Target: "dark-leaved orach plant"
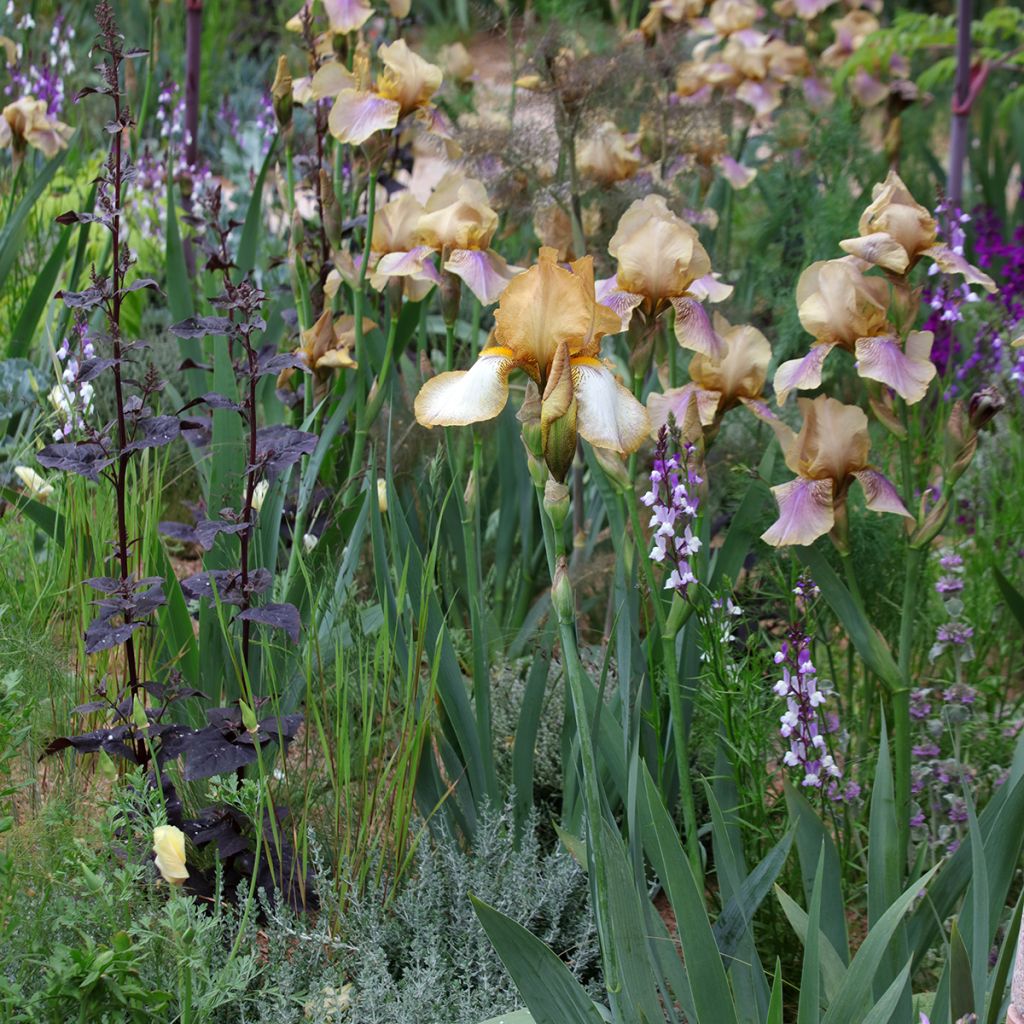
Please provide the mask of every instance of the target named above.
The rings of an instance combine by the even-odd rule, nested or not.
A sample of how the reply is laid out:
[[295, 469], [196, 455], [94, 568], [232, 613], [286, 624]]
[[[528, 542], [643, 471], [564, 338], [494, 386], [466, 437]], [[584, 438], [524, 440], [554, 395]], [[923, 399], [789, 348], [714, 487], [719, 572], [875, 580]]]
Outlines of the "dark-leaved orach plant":
[[[121, 311], [124, 296], [143, 288], [158, 288], [152, 279], [127, 280], [134, 258], [127, 241], [124, 197], [134, 176], [127, 139], [134, 123], [121, 84], [124, 63], [145, 51], [126, 50], [109, 3], [104, 0], [96, 7], [102, 85], [81, 92], [108, 97], [113, 106], [110, 153], [97, 184], [96, 213], [63, 213], [61, 223], [97, 222], [110, 232], [110, 272], [93, 267], [90, 288], [58, 296], [81, 316], [101, 312], [107, 332], [96, 337], [97, 355], [83, 361], [73, 387], [110, 373], [117, 416], [106, 425], [93, 425], [38, 452], [39, 463], [48, 468], [75, 473], [95, 483], [106, 481], [115, 493], [117, 531], [110, 573], [83, 581], [99, 593], [96, 616], [85, 630], [85, 654], [123, 647], [122, 678], [100, 686], [95, 699], [74, 709], [80, 715], [104, 714], [100, 728], [51, 740], [43, 756], [71, 748], [82, 754], [101, 751], [147, 769], [147, 783], [162, 793], [168, 823], [180, 827], [197, 847], [214, 843], [227, 891], [232, 894], [240, 883], [281, 891], [293, 905], [306, 901], [310, 883], [278, 826], [284, 813], [271, 803], [263, 786], [257, 825], [232, 806], [207, 806], [189, 818], [174, 779], [179, 773], [187, 783], [243, 770], [256, 763], [264, 779], [269, 763], [261, 752], [274, 742], [284, 748], [303, 721], [301, 714], [256, 716], [264, 702], [253, 697], [250, 675], [253, 623], [281, 628], [297, 643], [301, 627], [298, 611], [290, 604], [259, 604], [256, 598], [271, 586], [270, 570], [251, 567], [250, 544], [255, 521], [254, 498], [257, 480], [278, 474], [316, 446], [316, 435], [281, 426], [256, 427], [256, 388], [259, 378], [296, 363], [296, 357], [256, 348], [255, 339], [266, 328], [260, 313], [266, 295], [246, 279], [234, 284], [224, 266], [224, 293], [213, 303], [224, 315], [193, 319], [174, 327], [179, 336], [226, 335], [240, 356], [237, 372], [246, 385], [242, 401], [210, 392], [190, 404], [237, 411], [247, 424], [246, 450], [238, 455], [246, 477], [241, 511], [222, 508], [214, 519], [204, 516], [192, 526], [162, 523], [163, 532], [210, 548], [219, 533], [239, 536], [240, 563], [237, 568], [203, 572], [181, 582], [182, 593], [192, 599], [213, 599], [238, 611], [243, 699], [231, 706], [209, 708], [201, 729], [176, 721], [170, 708], [181, 699], [206, 697], [169, 670], [166, 681], [143, 680], [139, 649], [149, 617], [166, 602], [164, 578], [140, 575], [139, 539], [130, 535], [129, 503], [134, 479], [133, 458], [141, 450], [168, 445], [182, 434], [179, 416], [154, 411], [164, 385], [152, 366], [139, 373], [135, 366], [144, 343], [123, 337]], [[190, 869], [188, 888], [199, 893], [212, 891], [216, 868]]]

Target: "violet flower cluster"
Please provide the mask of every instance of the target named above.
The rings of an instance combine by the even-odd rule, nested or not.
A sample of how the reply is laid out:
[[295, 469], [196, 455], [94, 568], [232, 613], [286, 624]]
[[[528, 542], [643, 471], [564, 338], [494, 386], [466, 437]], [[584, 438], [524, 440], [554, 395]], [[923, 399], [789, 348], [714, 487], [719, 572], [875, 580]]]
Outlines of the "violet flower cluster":
[[[6, 65], [8, 80], [3, 89], [5, 97], [17, 98], [28, 95], [46, 102], [48, 116], [59, 117], [66, 101], [66, 82], [76, 69], [70, 48], [75, 36], [75, 27], [68, 22], [63, 13], [57, 12], [47, 40], [40, 48], [42, 56], [37, 61], [21, 42], [15, 42], [15, 61]], [[30, 12], [18, 17], [13, 0], [8, 0], [4, 12], [4, 24], [0, 33], [14, 38], [16, 33], [23, 35], [36, 27], [36, 23]]]
[[674, 440], [666, 426], [659, 431], [650, 480], [650, 489], [640, 500], [653, 511], [649, 525], [655, 532], [653, 545], [649, 557], [656, 563], [670, 569], [664, 588], [674, 590], [685, 598], [690, 584], [698, 582], [690, 560], [699, 550], [702, 541], [692, 531], [699, 507], [698, 489], [703, 480], [696, 470], [695, 446], [689, 442], [682, 443], [679, 451], [670, 452]]
[[948, 620], [937, 628], [935, 641], [929, 652], [929, 660], [933, 663], [946, 652], [952, 653], [959, 677], [961, 665], [974, 659], [974, 652], [972, 642], [973, 628], [963, 617], [964, 606], [960, 596], [964, 586], [962, 557], [954, 553], [948, 552], [941, 555], [939, 562], [942, 573], [934, 586], [942, 600]]
[[957, 252], [962, 254], [965, 242], [964, 225], [973, 221], [976, 230], [975, 257], [977, 264], [993, 276], [999, 285], [998, 290], [985, 298], [990, 307], [995, 306], [994, 319], [980, 326], [974, 338], [966, 346], [956, 336], [956, 324], [963, 320], [964, 306], [979, 299], [966, 285], [944, 275], [926, 289], [924, 297], [931, 307], [931, 313], [923, 327], [936, 335], [931, 355], [941, 375], [945, 375], [955, 366], [946, 395], [948, 399], [973, 386], [974, 378], [1005, 378], [1024, 396], [1024, 350], [1011, 348], [1011, 342], [1024, 330], [1024, 227], [1019, 227], [1006, 239], [1004, 224], [994, 210], [977, 206], [970, 217], [944, 200], [937, 211], [940, 235]]
[[786, 701], [786, 710], [780, 718], [780, 734], [788, 743], [789, 748], [783, 758], [785, 765], [802, 773], [801, 785], [820, 789], [842, 777], [841, 771], [828, 750], [826, 738], [828, 727], [822, 710], [828, 699], [825, 691], [820, 688], [816, 668], [811, 660], [810, 637], [798, 626], [794, 626], [774, 658], [775, 664], [781, 667], [782, 678], [773, 686], [775, 694]]
[[87, 322], [82, 318], [75, 325], [71, 338], [65, 338], [55, 354], [61, 367], [60, 381], [50, 390], [48, 397], [57, 414], [58, 424], [53, 433], [54, 440], [58, 442], [66, 440], [76, 432], [86, 428], [86, 418], [93, 408], [94, 386], [88, 381], [79, 381], [83, 361], [96, 357], [95, 347], [89, 337]]

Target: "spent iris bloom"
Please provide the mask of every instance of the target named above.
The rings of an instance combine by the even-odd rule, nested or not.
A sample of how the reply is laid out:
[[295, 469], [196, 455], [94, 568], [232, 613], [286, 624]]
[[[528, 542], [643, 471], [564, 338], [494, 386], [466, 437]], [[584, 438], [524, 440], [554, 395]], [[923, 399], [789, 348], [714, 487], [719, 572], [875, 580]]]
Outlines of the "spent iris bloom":
[[675, 310], [675, 335], [681, 347], [719, 358], [724, 354], [724, 347], [700, 301], [705, 296], [717, 301], [728, 296], [732, 289], [720, 287], [712, 276], [710, 260], [694, 228], [670, 210], [664, 197], [653, 194], [633, 203], [622, 216], [608, 246], [608, 252], [619, 264], [615, 278], [601, 283], [600, 301], [619, 315], [625, 330], [638, 308], [650, 323], [670, 306]]
[[844, 348], [855, 356], [859, 376], [886, 384], [912, 405], [922, 399], [936, 371], [930, 359], [933, 336], [930, 331], [910, 331], [902, 348], [896, 330], [888, 318], [889, 286], [885, 278], [865, 275], [863, 268], [867, 265], [857, 257], [847, 257], [814, 263], [803, 272], [798, 282], [796, 298], [800, 323], [816, 339], [807, 355], [781, 364], [775, 372], [774, 386], [779, 404], [784, 404], [791, 390], [806, 390], [821, 387], [823, 363], [834, 348]]
[[834, 528], [838, 514], [845, 520], [845, 504], [849, 488], [855, 479], [863, 489], [868, 509], [910, 517], [892, 483], [867, 462], [870, 443], [867, 417], [859, 407], [847, 405], [822, 394], [814, 399], [799, 399], [804, 422], [798, 434], [778, 419], [768, 419], [782, 447], [787, 467], [797, 475], [796, 479], [771, 488], [779, 508], [779, 518], [761, 537], [772, 546], [808, 545]]
[[640, 165], [640, 159], [635, 149], [621, 132], [613, 121], [605, 120], [594, 131], [578, 144], [576, 164], [582, 176], [605, 187], [630, 178], [636, 173]]
[[[555, 249], [541, 248], [538, 263], [512, 280], [500, 298], [493, 337], [470, 370], [444, 372], [424, 383], [414, 403], [416, 419], [426, 427], [466, 425], [495, 418], [507, 404], [509, 374], [514, 370], [523, 370], [541, 392], [541, 428], [545, 438], [545, 457], [553, 472], [575, 448], [576, 432], [595, 446], [626, 454], [638, 449], [650, 430], [646, 411], [599, 357], [601, 337], [621, 331], [620, 318], [595, 301], [592, 257], [584, 257], [565, 267], [558, 265]], [[559, 431], [568, 426], [558, 452], [549, 448], [552, 425]]]
[[73, 129], [59, 120], [48, 116], [46, 102], [27, 94], [3, 108], [0, 118], [0, 149], [11, 147], [16, 161], [20, 160], [28, 146], [39, 149], [48, 160], [65, 148], [73, 133]]
[[[311, 327], [301, 333], [301, 345], [295, 349], [295, 354], [301, 356], [314, 375], [316, 400], [322, 398], [332, 371], [340, 369], [355, 369], [357, 365], [352, 354], [355, 343], [355, 318], [349, 314], [335, 317], [329, 306]], [[295, 373], [295, 367], [286, 367], [279, 375], [276, 386], [284, 387]], [[364, 334], [372, 330], [377, 326], [375, 322], [364, 316], [362, 326]]]

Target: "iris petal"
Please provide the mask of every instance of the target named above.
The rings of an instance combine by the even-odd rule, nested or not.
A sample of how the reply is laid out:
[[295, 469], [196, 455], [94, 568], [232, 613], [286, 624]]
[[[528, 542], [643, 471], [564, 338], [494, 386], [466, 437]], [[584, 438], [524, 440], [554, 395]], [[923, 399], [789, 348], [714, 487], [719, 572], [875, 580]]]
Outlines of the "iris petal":
[[779, 508], [779, 518], [762, 536], [763, 541], [773, 546], [808, 545], [831, 529], [834, 524], [833, 493], [833, 481], [829, 478], [818, 480], [799, 477], [793, 481], [771, 488]]
[[508, 376], [515, 364], [506, 348], [491, 348], [483, 351], [469, 371], [447, 371], [427, 381], [416, 397], [414, 407], [416, 418], [422, 426], [460, 426], [492, 419], [502, 411], [508, 399]]
[[615, 377], [606, 365], [595, 359], [572, 360], [574, 391], [578, 403], [577, 430], [580, 435], [594, 446], [613, 450], [627, 455], [640, 447], [650, 432], [650, 425], [646, 409]]
[[923, 399], [930, 383], [936, 374], [936, 368], [929, 358], [932, 337], [931, 332], [911, 332], [919, 339], [923, 336], [927, 340], [912, 347], [908, 337], [907, 352], [903, 350], [895, 339], [875, 337], [857, 339], [855, 351], [858, 375], [864, 378], [878, 381], [890, 387], [909, 404], [915, 404]]
[[912, 518], [907, 510], [893, 484], [881, 473], [875, 470], [867, 469], [857, 471], [852, 474], [860, 484], [865, 494], [867, 508], [879, 512], [887, 512]]
[[675, 310], [675, 331], [676, 337], [682, 347], [719, 359], [725, 355], [725, 344], [715, 331], [708, 315], [701, 303], [687, 296], [672, 298], [672, 304]]
[[831, 343], [814, 345], [804, 357], [783, 363], [777, 368], [773, 383], [778, 404], [783, 405], [792, 390], [809, 390], [820, 386], [824, 361], [835, 346]]
[[444, 263], [444, 268], [463, 280], [479, 301], [486, 306], [496, 302], [512, 278], [522, 272], [522, 268], [511, 266], [498, 254], [492, 250], [455, 249], [451, 252], [449, 259]]
[[328, 122], [331, 133], [341, 142], [352, 145], [360, 145], [378, 131], [393, 129], [397, 124], [401, 105], [393, 100], [386, 99], [373, 92], [365, 92], [347, 88], [339, 93], [330, 112]]

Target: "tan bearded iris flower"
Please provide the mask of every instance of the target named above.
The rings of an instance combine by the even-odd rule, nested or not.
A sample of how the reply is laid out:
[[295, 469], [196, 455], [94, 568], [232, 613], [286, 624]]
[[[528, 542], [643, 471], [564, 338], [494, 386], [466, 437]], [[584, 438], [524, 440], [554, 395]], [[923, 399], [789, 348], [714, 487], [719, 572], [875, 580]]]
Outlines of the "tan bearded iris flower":
[[368, 62], [365, 56], [355, 58], [353, 74], [348, 72], [339, 62], [330, 62], [322, 66], [313, 77], [311, 91], [315, 98], [336, 97], [327, 121], [330, 131], [342, 144], [361, 145], [377, 132], [394, 129], [401, 119], [415, 112], [431, 117], [431, 100], [444, 79], [441, 70], [410, 50], [404, 40], [400, 39], [389, 45], [380, 45], [377, 54], [383, 65], [375, 87], [370, 88]]
[[507, 403], [509, 374], [516, 369], [524, 371], [541, 391], [541, 426], [545, 439], [545, 457], [556, 478], [563, 479], [575, 448], [577, 433], [595, 446], [626, 454], [637, 449], [650, 431], [646, 410], [616, 378], [599, 356], [601, 337], [622, 330], [618, 317], [595, 301], [592, 257], [582, 257], [566, 269], [557, 263], [555, 250], [547, 247], [540, 250], [538, 263], [514, 279], [505, 290], [496, 313], [493, 339], [470, 370], [444, 372], [425, 383], [415, 401], [416, 419], [426, 427], [465, 425], [497, 417]]
[[873, 190], [873, 201], [862, 214], [858, 225], [859, 237], [841, 241], [840, 246], [845, 252], [899, 275], [907, 274], [923, 255], [931, 258], [945, 274], [961, 274], [969, 283], [981, 285], [990, 292], [996, 291], [996, 285], [990, 277], [968, 263], [961, 254], [955, 252], [948, 246], [937, 243], [937, 225], [930, 212], [916, 201], [896, 172], [891, 169], [884, 183], [876, 184]]
[[774, 386], [779, 404], [784, 404], [791, 390], [808, 390], [821, 386], [823, 364], [834, 347], [844, 348], [855, 356], [859, 376], [886, 384], [911, 405], [923, 398], [936, 371], [930, 359], [932, 332], [912, 331], [901, 348], [895, 327], [888, 320], [889, 286], [884, 278], [866, 276], [861, 269], [863, 263], [853, 256], [811, 264], [800, 277], [796, 294], [800, 323], [816, 339], [807, 355], [781, 364], [775, 373]]
[[633, 203], [624, 213], [608, 246], [608, 252], [619, 264], [614, 282], [603, 282], [599, 300], [618, 313], [625, 328], [638, 307], [650, 322], [670, 305], [675, 309], [675, 334], [682, 347], [719, 358], [724, 354], [724, 347], [699, 299], [709, 294], [715, 302], [722, 291], [712, 277], [710, 261], [695, 229], [669, 209], [663, 196], [653, 194]]
[[577, 153], [577, 168], [584, 177], [606, 187], [633, 177], [640, 165], [640, 160], [614, 122], [609, 120], [602, 123], [593, 133], [580, 143]]
[[68, 141], [73, 136], [73, 128], [47, 115], [47, 103], [31, 96], [25, 96], [4, 107], [0, 121], [0, 149], [12, 146], [16, 159], [22, 156], [27, 146], [38, 149], [48, 158], [52, 158], [60, 150], [66, 148]]
[[759, 402], [766, 379], [771, 355], [771, 346], [763, 334], [751, 325], [732, 325], [717, 312], [714, 319], [714, 329], [724, 344], [724, 356], [717, 358], [697, 353], [691, 358], [688, 371], [692, 381], [681, 387], [668, 390], [664, 394], [652, 393], [647, 400], [653, 434], [667, 424], [670, 412], [677, 423], [684, 423], [689, 402], [695, 402], [702, 427], [711, 427], [728, 411], [737, 405]]
[[394, 251], [382, 257], [375, 270], [379, 275], [398, 276], [423, 272], [426, 257], [432, 252], [441, 252], [444, 269], [462, 280], [484, 306], [494, 303], [521, 268], [510, 265], [489, 246], [498, 225], [498, 215], [489, 205], [486, 191], [482, 183], [453, 170], [441, 180], [425, 205], [417, 223], [410, 233], [412, 247], [406, 251]]
[[838, 514], [843, 517], [849, 488], [855, 479], [861, 486], [869, 509], [910, 517], [891, 482], [867, 463], [870, 446], [867, 417], [859, 407], [846, 405], [823, 394], [812, 400], [803, 398], [799, 402], [803, 416], [803, 424], [798, 434], [779, 420], [769, 420], [780, 442], [787, 467], [797, 475], [796, 479], [772, 488], [779, 510], [779, 518], [761, 537], [772, 546], [808, 545], [834, 528]]

